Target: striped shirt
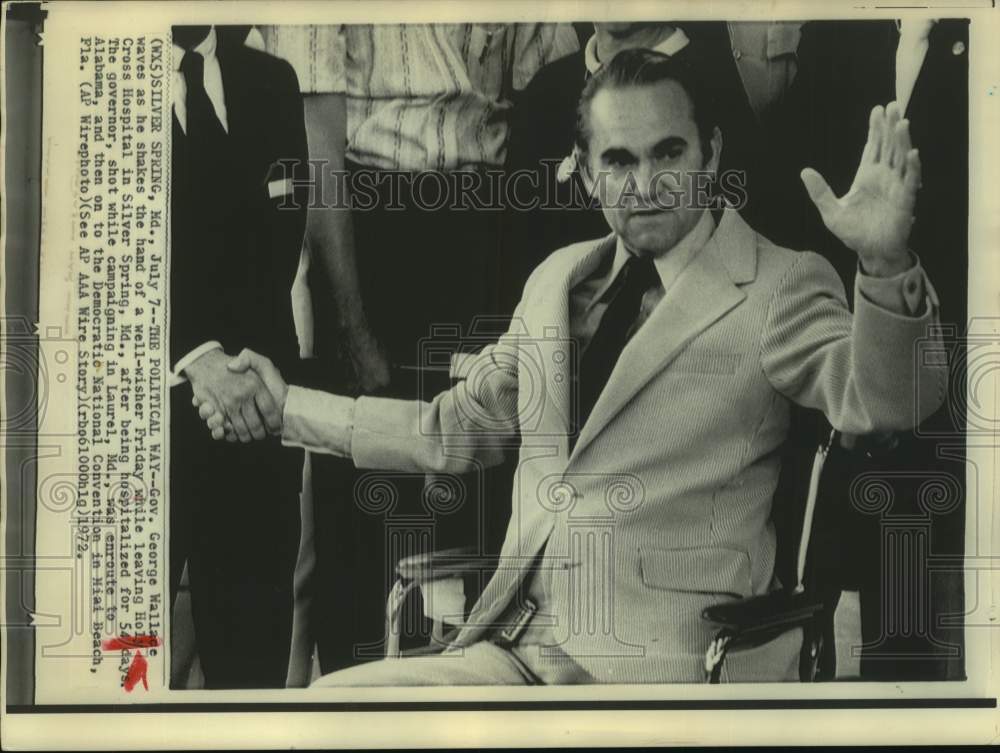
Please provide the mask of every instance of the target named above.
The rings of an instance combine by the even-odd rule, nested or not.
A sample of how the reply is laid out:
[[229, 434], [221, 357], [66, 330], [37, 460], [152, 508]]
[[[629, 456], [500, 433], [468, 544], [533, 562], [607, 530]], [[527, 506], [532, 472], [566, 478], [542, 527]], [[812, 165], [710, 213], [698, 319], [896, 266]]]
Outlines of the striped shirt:
[[578, 50], [577, 35], [570, 24], [480, 24], [273, 26], [260, 28], [267, 52], [288, 60], [296, 71], [303, 93], [344, 93], [347, 105], [347, 159], [374, 168], [416, 171], [503, 166], [505, 157], [513, 92], [523, 89], [542, 65]]

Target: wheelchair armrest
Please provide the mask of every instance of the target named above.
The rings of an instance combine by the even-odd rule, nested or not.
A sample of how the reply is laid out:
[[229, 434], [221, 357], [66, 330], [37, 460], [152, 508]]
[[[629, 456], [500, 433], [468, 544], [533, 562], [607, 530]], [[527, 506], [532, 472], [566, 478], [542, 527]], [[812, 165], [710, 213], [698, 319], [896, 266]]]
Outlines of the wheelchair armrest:
[[415, 555], [400, 560], [396, 567], [397, 574], [403, 579], [420, 582], [427, 582], [478, 573], [493, 569], [497, 566], [498, 556], [475, 555], [470, 548], [463, 547]]
[[766, 638], [806, 623], [822, 611], [827, 603], [824, 595], [808, 591], [798, 592], [782, 589], [763, 595], [748, 598], [735, 602], [711, 606], [703, 610], [702, 618], [719, 626], [721, 632], [729, 636], [732, 640], [740, 642]]

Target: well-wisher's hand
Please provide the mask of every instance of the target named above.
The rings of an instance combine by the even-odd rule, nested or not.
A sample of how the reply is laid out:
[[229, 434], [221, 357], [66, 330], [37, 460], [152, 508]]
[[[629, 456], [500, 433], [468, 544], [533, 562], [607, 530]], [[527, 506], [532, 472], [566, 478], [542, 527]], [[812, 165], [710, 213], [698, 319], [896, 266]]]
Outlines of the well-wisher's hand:
[[204, 419], [214, 415], [219, 417], [220, 425], [226, 423], [232, 427], [232, 441], [250, 442], [254, 439], [264, 439], [269, 433], [279, 433], [281, 426], [281, 412], [265, 384], [256, 373], [240, 373], [232, 371], [226, 367], [231, 358], [220, 349], [206, 353], [185, 368], [185, 374], [191, 383], [194, 396], [193, 401], [199, 409], [199, 415]]
[[238, 356], [227, 364], [227, 368], [232, 372], [237, 373], [253, 372], [263, 381], [279, 409], [279, 419], [287, 398], [288, 386], [280, 372], [270, 359], [250, 349], [244, 349]]
[[858, 253], [863, 269], [867, 274], [885, 277], [897, 274], [911, 266], [907, 248], [917, 193], [920, 186], [921, 167], [918, 152], [911, 144], [908, 121], [904, 119], [897, 103], [892, 101], [885, 108], [877, 106], [871, 111], [868, 137], [855, 178], [850, 189], [843, 197], [837, 198], [823, 177], [810, 167], [802, 171], [801, 179], [827, 227], [848, 247]]
[[[287, 397], [288, 387], [280, 372], [268, 358], [248, 349], [244, 349], [237, 357], [229, 360], [226, 366], [228, 371], [234, 376], [251, 377], [258, 380], [263, 384], [276, 411], [276, 422], [267, 424], [272, 433], [280, 435], [284, 407]], [[233, 432], [235, 427], [229, 427], [224, 415], [220, 412], [206, 409], [202, 414], [214, 439], [226, 439], [233, 442]]]

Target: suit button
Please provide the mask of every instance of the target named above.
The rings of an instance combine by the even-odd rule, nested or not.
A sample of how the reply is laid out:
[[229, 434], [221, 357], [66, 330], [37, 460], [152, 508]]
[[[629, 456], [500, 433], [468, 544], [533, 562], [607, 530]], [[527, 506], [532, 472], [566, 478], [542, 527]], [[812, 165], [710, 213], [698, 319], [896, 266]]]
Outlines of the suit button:
[[956, 41], [952, 48], [952, 54], [956, 56], [963, 54], [966, 48], [964, 43], [961, 41]]
[[742, 53], [740, 49], [736, 48], [734, 48], [732, 52], [733, 52], [733, 56], [736, 61], [740, 60], [742, 56]]
[[565, 481], [557, 481], [549, 486], [544, 497], [542, 499], [542, 505], [551, 512], [559, 513], [569, 510], [580, 496], [573, 484]]

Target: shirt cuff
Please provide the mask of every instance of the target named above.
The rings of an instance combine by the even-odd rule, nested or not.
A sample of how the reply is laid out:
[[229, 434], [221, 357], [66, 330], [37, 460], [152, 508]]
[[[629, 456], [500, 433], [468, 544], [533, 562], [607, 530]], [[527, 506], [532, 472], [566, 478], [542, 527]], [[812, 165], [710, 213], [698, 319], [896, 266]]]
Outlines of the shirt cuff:
[[204, 354], [217, 349], [222, 349], [222, 345], [217, 341], [208, 341], [194, 349], [178, 360], [169, 378], [169, 387], [173, 387], [187, 382], [186, 378], [183, 374], [184, 369]]
[[341, 457], [351, 457], [350, 451], [354, 420], [355, 400], [351, 398], [296, 386], [289, 386], [283, 413], [282, 445], [301, 448], [314, 453], [329, 454]]
[[890, 312], [906, 316], [919, 317], [930, 308], [939, 306], [937, 296], [916, 256], [910, 252], [911, 267], [898, 274], [890, 277], [877, 277], [865, 274], [859, 265], [857, 276], [858, 291], [871, 303]]

